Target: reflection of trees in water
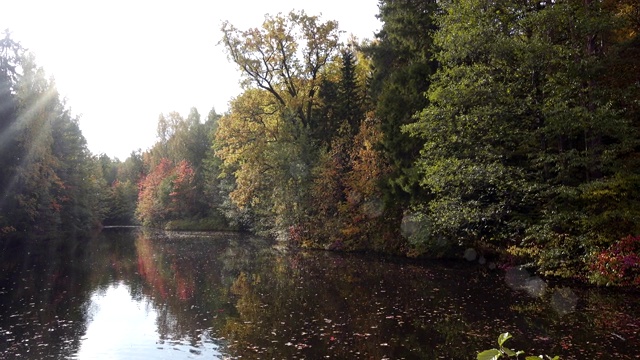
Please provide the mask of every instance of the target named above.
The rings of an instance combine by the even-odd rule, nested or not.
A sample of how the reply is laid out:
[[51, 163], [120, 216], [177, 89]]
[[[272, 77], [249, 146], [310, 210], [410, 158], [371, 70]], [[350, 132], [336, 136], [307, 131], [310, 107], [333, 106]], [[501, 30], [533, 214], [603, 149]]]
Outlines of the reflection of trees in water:
[[86, 329], [87, 306], [91, 291], [88, 281], [89, 269], [84, 266], [83, 258], [87, 249], [83, 242], [66, 239], [51, 239], [47, 241], [32, 241], [25, 239], [14, 243], [2, 243], [3, 250], [0, 254], [0, 325], [0, 358], [10, 358], [39, 359], [48, 357], [59, 358], [69, 357], [79, 349], [79, 342]]
[[[338, 256], [318, 252], [301, 253], [284, 256], [273, 255], [259, 267], [241, 273], [231, 287], [232, 293], [237, 299], [238, 318], [228, 318], [223, 334], [234, 343], [229, 353], [241, 357], [271, 356], [286, 358], [297, 356], [320, 358], [324, 356], [348, 358], [430, 358], [456, 350], [461, 354], [468, 355], [466, 346], [453, 349], [445, 344], [449, 342], [466, 340], [465, 331], [456, 331], [465, 326], [463, 319], [446, 313], [444, 308], [440, 314], [432, 306], [449, 296], [445, 288], [429, 280], [428, 271], [418, 266], [380, 263], [373, 259], [354, 256]], [[433, 323], [440, 323], [444, 326], [434, 328]]]
[[[575, 293], [564, 287], [550, 286], [543, 295], [530, 296], [526, 289], [515, 291], [505, 286], [501, 275], [466, 267], [457, 268], [449, 265], [433, 264], [427, 267], [403, 261], [392, 261], [364, 256], [343, 255], [319, 252], [304, 252], [285, 254], [271, 252], [252, 261], [249, 266], [239, 273], [230, 287], [231, 300], [237, 309], [237, 316], [228, 316], [222, 334], [232, 343], [227, 352], [232, 356], [253, 358], [260, 357], [290, 358], [295, 357], [321, 358], [325, 356], [343, 358], [430, 358], [467, 359], [475, 350], [490, 347], [501, 330], [517, 334], [512, 345], [532, 353], [560, 354], [569, 359], [585, 354], [594, 355], [605, 350], [600, 344], [607, 344], [615, 352], [613, 328], [595, 330], [596, 338], [604, 341], [593, 341], [591, 325], [595, 313], [582, 312]], [[629, 315], [625, 318], [619, 310], [611, 315], [636, 330], [637, 316]], [[571, 311], [558, 312], [558, 296], [571, 306]], [[638, 353], [625, 346], [628, 354]], [[630, 313], [639, 314], [637, 307]], [[619, 309], [619, 305], [613, 303], [612, 308]], [[631, 335], [630, 339], [636, 340], [637, 335]]]
[[[514, 332], [513, 346], [533, 353], [561, 354], [568, 358], [578, 350], [591, 355], [608, 349], [637, 354], [630, 344], [637, 343], [638, 305], [621, 306], [628, 298], [576, 290], [574, 311], [562, 314], [554, 310], [553, 295], [556, 289], [566, 289], [550, 284], [541, 297], [529, 297], [525, 290], [514, 290], [504, 285], [503, 276], [476, 268], [435, 263], [427, 265], [416, 262], [362, 255], [276, 250], [263, 240], [238, 234], [197, 235], [135, 232], [109, 233], [83, 244], [71, 245], [50, 244], [40, 249], [21, 244], [13, 256], [5, 256], [0, 268], [22, 287], [10, 295], [0, 294], [4, 308], [21, 315], [26, 321], [36, 321], [36, 330], [17, 329], [12, 336], [24, 339], [37, 334], [45, 339], [41, 343], [56, 344], [68, 343], [67, 348], [54, 350], [63, 356], [72, 355], [85, 331], [91, 293], [118, 283], [126, 284], [134, 300], [144, 303], [158, 314], [156, 322], [161, 342], [187, 344], [198, 348], [203, 338], [220, 345], [225, 356], [252, 358], [332, 357], [345, 358], [467, 358], [476, 350], [492, 346], [498, 333], [504, 331]], [[3, 331], [20, 320], [1, 316], [0, 327]], [[45, 331], [56, 315], [61, 319], [52, 333]], [[6, 335], [0, 331], [0, 349], [7, 353]], [[55, 306], [42, 313], [32, 310], [50, 303]], [[26, 349], [27, 343], [21, 339], [13, 354]], [[0, 289], [14, 285], [2, 278]], [[35, 291], [50, 285], [51, 290]], [[47, 352], [46, 347], [32, 351]]]
[[236, 315], [236, 308], [230, 297], [230, 288], [236, 276], [251, 265], [256, 256], [264, 246], [261, 240], [236, 234], [204, 234], [139, 232], [135, 239], [135, 251], [137, 267], [133, 276], [141, 280], [141, 293], [158, 314], [157, 325], [162, 339], [187, 339], [194, 342], [205, 334], [214, 334], [223, 327], [227, 317]]
[[527, 298], [525, 289], [521, 290], [522, 299], [510, 303], [508, 313], [516, 315], [510, 332], [515, 333], [514, 346], [528, 353], [544, 353], [558, 355], [564, 359], [600, 358], [602, 353], [608, 353], [616, 359], [636, 359], [639, 355], [637, 345], [640, 341], [639, 331], [640, 325], [640, 304], [629, 300], [629, 294], [617, 293], [595, 289], [576, 287], [572, 289], [565, 286], [549, 285], [549, 289], [538, 299]]

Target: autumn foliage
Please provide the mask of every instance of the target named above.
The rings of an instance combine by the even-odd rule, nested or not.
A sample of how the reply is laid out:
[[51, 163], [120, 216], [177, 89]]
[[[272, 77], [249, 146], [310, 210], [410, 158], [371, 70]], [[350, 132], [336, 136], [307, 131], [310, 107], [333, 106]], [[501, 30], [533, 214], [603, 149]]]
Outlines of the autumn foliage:
[[592, 280], [597, 283], [612, 285], [640, 285], [640, 236], [628, 236], [611, 245], [605, 250], [598, 253], [595, 257], [594, 262], [589, 266], [592, 273]]
[[192, 209], [190, 205], [194, 203], [196, 197], [194, 183], [194, 171], [190, 164], [185, 160], [180, 161], [175, 167], [170, 160], [163, 158], [140, 183], [139, 190], [137, 213], [138, 218], [144, 225], [157, 225], [172, 219], [186, 218], [190, 216]]
[[353, 138], [344, 135], [335, 139], [330, 150], [322, 156], [314, 172], [314, 181], [311, 189], [313, 206], [309, 219], [309, 223], [304, 226], [305, 232], [302, 237], [306, 236], [307, 244], [311, 246], [321, 245], [330, 249], [351, 250], [364, 250], [369, 249], [393, 253], [401, 249], [402, 245], [390, 240], [394, 238], [400, 240], [395, 227], [386, 225], [395, 223], [389, 219], [389, 211], [384, 202], [380, 183], [390, 171], [390, 167], [376, 147], [383, 138], [379, 122], [370, 114], [359, 126], [357, 133]]

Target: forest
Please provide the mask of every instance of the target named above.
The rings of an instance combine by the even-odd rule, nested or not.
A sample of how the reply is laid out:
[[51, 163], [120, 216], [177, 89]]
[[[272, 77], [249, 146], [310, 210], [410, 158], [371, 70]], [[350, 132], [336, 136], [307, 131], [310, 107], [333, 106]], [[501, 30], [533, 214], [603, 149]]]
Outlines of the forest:
[[338, 23], [300, 11], [268, 16], [256, 28], [240, 29], [227, 21], [221, 25], [220, 42], [241, 72], [243, 91], [230, 102], [228, 112], [202, 115], [194, 108], [186, 117], [176, 112], [158, 116], [157, 141], [150, 149], [133, 151], [125, 161], [89, 152], [75, 116], [30, 53], [6, 31], [0, 49], [0, 238], [86, 236], [108, 225], [138, 225], [175, 230], [247, 230], [297, 247], [344, 251], [366, 251], [418, 258], [459, 258], [470, 247], [499, 264], [524, 264], [545, 275], [572, 278], [603, 285], [640, 285], [640, 6], [636, 0], [487, 1], [483, 0], [379, 0], [379, 16], [383, 26], [373, 40], [342, 39]]

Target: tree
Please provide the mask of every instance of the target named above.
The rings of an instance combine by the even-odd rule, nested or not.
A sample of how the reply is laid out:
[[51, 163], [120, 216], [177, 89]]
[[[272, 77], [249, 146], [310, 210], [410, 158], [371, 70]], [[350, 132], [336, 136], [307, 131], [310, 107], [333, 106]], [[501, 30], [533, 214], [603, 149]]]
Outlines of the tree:
[[510, 223], [516, 228], [504, 229], [505, 221], [517, 211], [526, 195], [523, 191], [532, 188], [526, 182], [526, 176], [521, 167], [519, 154], [527, 154], [527, 130], [531, 131], [531, 118], [516, 97], [523, 94], [528, 89], [514, 88], [518, 83], [519, 75], [510, 70], [520, 41], [510, 35], [515, 24], [500, 22], [488, 4], [477, 1], [460, 1], [443, 4], [443, 13], [438, 19], [439, 30], [433, 38], [441, 50], [436, 56], [441, 67], [435, 76], [428, 92], [429, 105], [421, 112], [418, 123], [404, 126], [411, 133], [425, 140], [417, 166], [420, 176], [419, 184], [434, 198], [428, 204], [428, 214], [434, 232], [433, 236], [460, 241], [473, 241], [485, 238], [506, 239], [518, 233], [517, 222]]
[[312, 149], [309, 149], [310, 141], [300, 136], [305, 134], [292, 127], [294, 122], [290, 121], [272, 96], [267, 91], [259, 89], [249, 89], [231, 102], [231, 112], [220, 119], [215, 141], [216, 154], [221, 160], [222, 177], [233, 176], [234, 184], [229, 194], [232, 201], [240, 208], [247, 208], [263, 220], [252, 224], [259, 229], [280, 230], [289, 226], [299, 220], [305, 208], [306, 189], [310, 172], [307, 164], [311, 164]]
[[95, 164], [86, 147], [86, 142], [78, 126], [78, 119], [73, 117], [59, 97], [53, 80], [47, 80], [43, 70], [36, 65], [33, 55], [23, 53], [18, 44], [12, 41], [7, 34], [2, 43], [2, 117], [2, 146], [11, 146], [1, 151], [0, 160], [3, 167], [2, 190], [0, 228], [47, 236], [60, 231], [73, 235], [83, 233], [100, 224], [103, 215], [102, 196], [103, 185], [96, 176]]
[[140, 149], [136, 151], [132, 151], [127, 159], [117, 167], [117, 179], [120, 181], [129, 181], [136, 186], [144, 175], [144, 163], [142, 153]]
[[[638, 168], [629, 161], [635, 145], [635, 132], [623, 108], [616, 104], [617, 90], [610, 87], [605, 80], [616, 75], [607, 72], [608, 64], [615, 59], [615, 43], [608, 42], [608, 34], [615, 30], [614, 16], [595, 3], [558, 2], [554, 3], [487, 2], [476, 0], [443, 3], [434, 40], [439, 49], [437, 60], [441, 65], [428, 92], [429, 105], [420, 113], [418, 123], [403, 127], [408, 133], [425, 141], [419, 161], [420, 183], [433, 197], [426, 205], [426, 212], [435, 235], [464, 242], [493, 241], [503, 245], [525, 245], [543, 268], [580, 267], [580, 258], [622, 223], [628, 232], [635, 228], [626, 216], [637, 213], [637, 204], [628, 198], [628, 185]], [[628, 200], [625, 211], [611, 211], [615, 197]], [[574, 28], [565, 24], [583, 24]]]
[[15, 185], [15, 170], [19, 163], [19, 156], [14, 152], [18, 145], [16, 135], [18, 126], [17, 117], [17, 101], [15, 93], [20, 74], [19, 64], [23, 55], [24, 50], [20, 44], [12, 39], [9, 32], [5, 30], [4, 37], [0, 42], [0, 165], [3, 170], [0, 174], [0, 215], [0, 229], [5, 228], [9, 231], [13, 228], [6, 216], [9, 210], [15, 207], [11, 195], [12, 189]]
[[[364, 87], [365, 83], [358, 78], [359, 65], [354, 44], [350, 44], [340, 51], [340, 61], [337, 59], [328, 65], [319, 89], [318, 109], [314, 114], [311, 126], [313, 139], [320, 145], [330, 145], [335, 137], [342, 136], [353, 137], [357, 133], [360, 122], [365, 118]], [[346, 130], [346, 134], [339, 133]]]
[[168, 159], [162, 159], [158, 165], [148, 174], [140, 184], [136, 214], [141, 223], [148, 226], [157, 226], [171, 220], [188, 219], [197, 214], [194, 205], [197, 196], [195, 182], [195, 172], [191, 165], [184, 159], [175, 165]]
[[57, 160], [54, 167], [55, 173], [63, 185], [56, 193], [57, 202], [63, 205], [60, 215], [61, 221], [67, 232], [77, 232], [81, 233], [88, 228], [98, 228], [102, 222], [107, 210], [104, 204], [106, 197], [107, 183], [101, 182], [96, 173], [96, 165], [79, 127], [77, 118], [72, 118], [68, 110], [63, 110], [55, 119], [52, 124], [52, 138], [51, 153]]
[[217, 145], [216, 140], [216, 135], [222, 115], [218, 114], [215, 109], [211, 109], [208, 115], [205, 125], [208, 135], [208, 141], [209, 147], [204, 160], [203, 167], [203, 186], [204, 198], [207, 204], [207, 217], [217, 219], [225, 219], [231, 227], [238, 228], [245, 228], [248, 222], [244, 215], [248, 213], [240, 210], [232, 203], [228, 195], [233, 189], [235, 183], [231, 174], [223, 175], [222, 164], [222, 160], [216, 154]]
[[[212, 109], [206, 122], [202, 123], [198, 109], [192, 108], [186, 119], [176, 112], [160, 115], [157, 128], [158, 140], [150, 150], [142, 155], [142, 167], [149, 174], [142, 178], [141, 183], [147, 190], [141, 191], [139, 199], [145, 203], [138, 207], [139, 219], [151, 224], [163, 225], [170, 220], [198, 221], [212, 216], [219, 224], [221, 216], [216, 209], [217, 205], [208, 197], [216, 192], [208, 188], [217, 182], [210, 177], [217, 175], [216, 169], [211, 167], [211, 136], [220, 116]], [[158, 208], [158, 203], [169, 208], [163, 210]], [[132, 157], [133, 165], [138, 163], [138, 159]], [[183, 185], [189, 187], [189, 192], [182, 187]], [[199, 193], [209, 196], [193, 196]], [[171, 164], [167, 171], [167, 162]], [[140, 168], [139, 163], [135, 168]]]
[[170, 177], [173, 169], [173, 164], [167, 159], [162, 159], [144, 179], [140, 184], [140, 188], [136, 213], [138, 220], [145, 225], [156, 225], [168, 219], [168, 211], [167, 207], [168, 199], [168, 195], [171, 190]]
[[356, 55], [351, 46], [349, 46], [341, 51], [342, 56], [341, 77], [338, 89], [338, 107], [337, 117], [347, 123], [351, 129], [351, 135], [355, 135], [358, 131], [360, 124], [364, 119], [365, 115], [363, 108], [363, 99], [360, 86], [357, 82], [356, 73]]
[[338, 46], [339, 35], [337, 21], [320, 22], [318, 16], [309, 16], [301, 12], [291, 12], [285, 17], [280, 14], [276, 16], [266, 15], [261, 29], [255, 28], [244, 31], [239, 30], [228, 22], [224, 22], [222, 27], [223, 37], [222, 42], [225, 46], [231, 60], [235, 62], [245, 76], [244, 84], [246, 88], [253, 85], [270, 93], [277, 103], [291, 112], [290, 120], [299, 121], [303, 127], [309, 126], [321, 79], [322, 69], [332, 59]]
[[[564, 2], [543, 7], [522, 23], [531, 31], [531, 42], [544, 50], [531, 57], [531, 62], [545, 63], [547, 67], [536, 72], [542, 91], [537, 92], [537, 102], [540, 106], [536, 136], [540, 146], [533, 156], [537, 181], [542, 182], [545, 190], [541, 222], [530, 228], [525, 244], [526, 248], [543, 248], [536, 257], [543, 269], [566, 275], [583, 266], [586, 255], [639, 230], [635, 220], [640, 214], [637, 189], [638, 165], [636, 160], [638, 137], [637, 108], [630, 106], [628, 100], [638, 96], [637, 87], [624, 80], [615, 80], [626, 76], [616, 70], [620, 63], [635, 63], [630, 45], [639, 35], [631, 35], [624, 13], [604, 2], [587, 1], [583, 2]], [[565, 28], [562, 23], [581, 23], [577, 28]]]
[[368, 91], [375, 108], [376, 117], [381, 120], [381, 129], [384, 135], [381, 148], [390, 161], [393, 170], [388, 176], [386, 191], [388, 198], [404, 207], [408, 205], [412, 198], [424, 196], [417, 185], [418, 180], [413, 164], [420, 150], [421, 142], [402, 132], [400, 127], [414, 122], [413, 115], [428, 105], [428, 99], [423, 95], [429, 88], [431, 75], [435, 73], [438, 65], [433, 59], [434, 49], [432, 36], [436, 28], [433, 17], [439, 9], [436, 1], [412, 0], [380, 0], [378, 18], [384, 23], [381, 30], [376, 36], [376, 41], [362, 50], [371, 57], [372, 71]]
[[271, 16], [267, 15], [261, 29], [239, 30], [227, 22], [222, 25], [223, 38], [221, 42], [226, 46], [230, 58], [239, 66], [245, 77], [245, 92], [232, 102], [231, 113], [220, 120], [216, 136], [216, 154], [222, 161], [222, 176], [232, 175], [234, 182], [230, 195], [234, 203], [241, 208], [248, 208], [263, 221], [253, 223], [259, 228], [279, 232], [301, 221], [307, 208], [310, 168], [316, 157], [317, 150], [311, 140], [314, 113], [317, 105], [319, 87], [323, 78], [323, 69], [333, 58], [338, 46], [338, 36], [337, 23], [333, 21], [320, 22], [318, 17], [307, 15], [303, 12], [291, 12], [286, 17], [281, 15]]
[[167, 158], [176, 163], [182, 160], [187, 160], [194, 166], [199, 169], [209, 147], [208, 140], [208, 135], [204, 125], [196, 108], [191, 108], [187, 118], [183, 118], [178, 112], [171, 112], [167, 114], [161, 114], [158, 119], [157, 132], [158, 141], [151, 150], [152, 159], [151, 166], [155, 165], [159, 159]]
[[98, 156], [98, 160], [100, 163], [102, 175], [104, 179], [107, 184], [112, 184], [117, 179], [118, 175], [119, 161], [116, 159], [112, 159], [107, 155], [103, 153]]
[[133, 183], [129, 180], [115, 180], [110, 186], [108, 198], [109, 209], [108, 210], [103, 221], [103, 225], [131, 225], [136, 223], [136, 219], [135, 215], [138, 198], [138, 183]]
[[349, 158], [349, 171], [346, 175], [344, 180], [346, 200], [341, 207], [342, 212], [348, 217], [342, 230], [344, 241], [351, 241], [353, 246], [357, 249], [371, 249], [375, 251], [390, 253], [398, 253], [404, 250], [404, 245], [395, 225], [393, 211], [388, 209], [383, 198], [383, 189], [380, 182], [390, 173], [390, 167], [386, 160], [377, 149], [383, 137], [379, 120], [370, 115], [361, 122], [348, 154]]
[[136, 223], [135, 211], [137, 206], [138, 194], [138, 185], [143, 178], [145, 173], [142, 153], [139, 149], [138, 151], [132, 151], [129, 157], [123, 163], [117, 159], [111, 159], [105, 154], [100, 155], [96, 160], [99, 170], [97, 177], [105, 184], [106, 193], [103, 201], [106, 208], [103, 221], [103, 225], [131, 225]]

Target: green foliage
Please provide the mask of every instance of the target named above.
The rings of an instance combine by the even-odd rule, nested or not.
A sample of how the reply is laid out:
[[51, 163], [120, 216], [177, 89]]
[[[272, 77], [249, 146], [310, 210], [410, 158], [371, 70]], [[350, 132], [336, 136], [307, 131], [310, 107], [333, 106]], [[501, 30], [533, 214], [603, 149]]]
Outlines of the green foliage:
[[318, 94], [317, 88], [324, 81], [324, 70], [335, 55], [338, 44], [337, 23], [333, 21], [321, 22], [317, 16], [309, 16], [302, 12], [292, 12], [287, 15], [267, 16], [261, 28], [242, 31], [224, 22], [222, 43], [226, 46], [230, 59], [238, 65], [245, 77], [245, 92], [231, 103], [231, 113], [220, 120], [215, 139], [216, 154], [221, 160], [222, 178], [233, 178], [232, 188], [228, 194], [238, 210], [252, 213], [254, 228], [274, 235], [283, 233], [287, 229], [298, 224], [304, 219], [309, 208], [309, 189], [311, 168], [319, 151], [312, 136], [334, 131], [331, 126], [319, 127], [313, 113], [317, 110]]
[[358, 85], [356, 75], [356, 54], [350, 46], [342, 51], [342, 56], [341, 76], [338, 91], [338, 110], [334, 117], [346, 122], [350, 126], [351, 136], [355, 135], [358, 130], [359, 126], [365, 115], [363, 107], [362, 88]]
[[[365, 118], [364, 95], [364, 87], [359, 81], [357, 74], [359, 64], [357, 60], [357, 55], [353, 48], [355, 45], [351, 44], [341, 51], [341, 65], [339, 69], [339, 78], [335, 79], [329, 75], [323, 78], [319, 91], [319, 106], [315, 112], [310, 125], [311, 135], [320, 145], [331, 146], [331, 141], [338, 136], [353, 136], [357, 133], [360, 122]], [[337, 66], [337, 62], [327, 64], [330, 68]], [[328, 69], [327, 73], [332, 72]]]
[[158, 119], [157, 132], [158, 141], [147, 154], [147, 160], [150, 167], [154, 167], [164, 158], [168, 159], [174, 163], [178, 163], [183, 160], [188, 161], [196, 169], [200, 169], [203, 161], [210, 148], [209, 137], [209, 130], [206, 126], [212, 126], [212, 123], [207, 124], [201, 122], [197, 109], [192, 108], [187, 118], [183, 118], [178, 112], [171, 112], [167, 114], [161, 114]]
[[380, 146], [392, 167], [387, 179], [386, 193], [393, 201], [405, 204], [415, 198], [424, 196], [417, 184], [417, 176], [413, 167], [421, 145], [420, 141], [401, 132], [401, 126], [414, 122], [413, 115], [428, 105], [428, 100], [424, 95], [431, 83], [430, 77], [436, 71], [437, 63], [433, 61], [434, 48], [432, 41], [433, 30], [437, 29], [432, 19], [438, 8], [436, 1], [413, 0], [393, 1], [379, 1], [380, 13], [378, 17], [383, 23], [382, 29], [376, 36], [377, 40], [363, 50], [371, 57], [372, 71], [368, 90], [376, 115], [381, 121], [381, 129], [384, 135]]
[[[402, 127], [406, 133], [424, 142], [415, 166], [419, 175], [418, 183], [430, 197], [421, 199], [434, 235], [457, 239], [463, 243], [491, 241], [500, 246], [512, 246], [514, 253], [525, 254], [546, 273], [572, 277], [585, 271], [585, 260], [590, 252], [620, 236], [638, 231], [635, 219], [638, 209], [634, 180], [637, 176], [637, 125], [632, 125], [632, 112], [616, 99], [631, 92], [631, 84], [611, 80], [621, 76], [611, 71], [621, 59], [615, 49], [623, 45], [611, 35], [620, 29], [617, 12], [595, 3], [588, 5], [570, 2], [532, 4], [513, 1], [490, 3], [478, 0], [441, 3], [442, 11], [436, 18], [438, 29], [433, 36], [440, 67], [427, 91], [428, 105], [417, 116], [417, 122]], [[565, 27], [567, 23], [583, 24], [576, 27]]]
[[407, 255], [411, 257], [450, 258], [458, 258], [462, 248], [460, 243], [453, 238], [447, 237], [434, 230], [427, 213], [426, 209], [416, 206], [414, 206], [411, 210], [404, 213], [401, 222], [401, 235], [408, 242], [409, 248]]
[[[513, 336], [507, 332], [500, 334], [497, 340], [499, 348], [497, 349], [494, 348], [480, 352], [477, 356], [477, 360], [496, 360], [502, 357], [510, 358], [513, 357], [518, 358], [519, 356], [524, 354], [524, 351], [515, 351], [511, 349], [504, 346], [504, 343]], [[546, 355], [544, 356], [525, 356], [525, 360], [538, 360], [542, 359], [553, 360], [558, 360], [561, 358], [559, 356], [551, 357]]]
[[128, 180], [123, 181], [115, 180], [110, 189], [109, 203], [110, 207], [106, 217], [103, 221], [104, 225], [132, 225], [135, 221], [135, 213], [138, 195], [138, 185]]
[[[504, 241], [517, 234], [521, 229], [519, 222], [508, 222], [520, 209], [529, 205], [526, 200], [536, 188], [527, 182], [527, 172], [520, 167], [522, 155], [530, 151], [525, 136], [529, 120], [508, 84], [516, 79], [506, 68], [517, 49], [515, 42], [508, 42], [501, 30], [485, 25], [491, 22], [492, 14], [481, 12], [477, 7], [485, 6], [477, 2], [467, 1], [445, 4], [443, 15], [438, 18], [440, 29], [434, 36], [434, 40], [441, 50], [436, 56], [442, 67], [435, 76], [428, 93], [430, 104], [419, 115], [418, 122], [403, 127], [408, 134], [425, 140], [417, 166], [420, 176], [419, 184], [434, 198], [427, 205], [429, 220], [437, 236], [456, 238], [463, 242], [470, 242], [481, 239]], [[501, 47], [494, 50], [490, 46]]]
[[246, 91], [231, 103], [232, 109], [230, 114], [220, 119], [215, 141], [216, 154], [221, 160], [222, 177], [232, 176], [233, 182], [230, 186], [228, 195], [236, 207], [241, 211], [250, 211], [258, 221], [253, 223], [256, 229], [274, 233], [287, 228], [302, 218], [306, 199], [310, 164], [314, 155], [314, 151], [304, 129], [288, 110], [273, 102], [271, 94], [263, 90], [252, 89]]
[[0, 208], [3, 215], [0, 219], [0, 227], [4, 232], [45, 235], [61, 231], [72, 235], [85, 233], [99, 225], [105, 213], [103, 203], [105, 191], [100, 170], [86, 147], [86, 142], [78, 126], [78, 119], [73, 117], [60, 98], [53, 81], [46, 78], [43, 70], [36, 65], [33, 55], [25, 54], [20, 45], [11, 39], [8, 31], [0, 44], [0, 164], [3, 170], [0, 179]]
[[100, 155], [95, 161], [97, 167], [96, 178], [103, 188], [102, 200], [104, 209], [103, 225], [132, 225], [137, 223], [135, 212], [137, 206], [138, 194], [138, 185], [144, 174], [144, 166], [141, 152], [138, 150], [131, 153], [129, 157], [123, 162], [117, 159], [111, 159], [105, 154]]

